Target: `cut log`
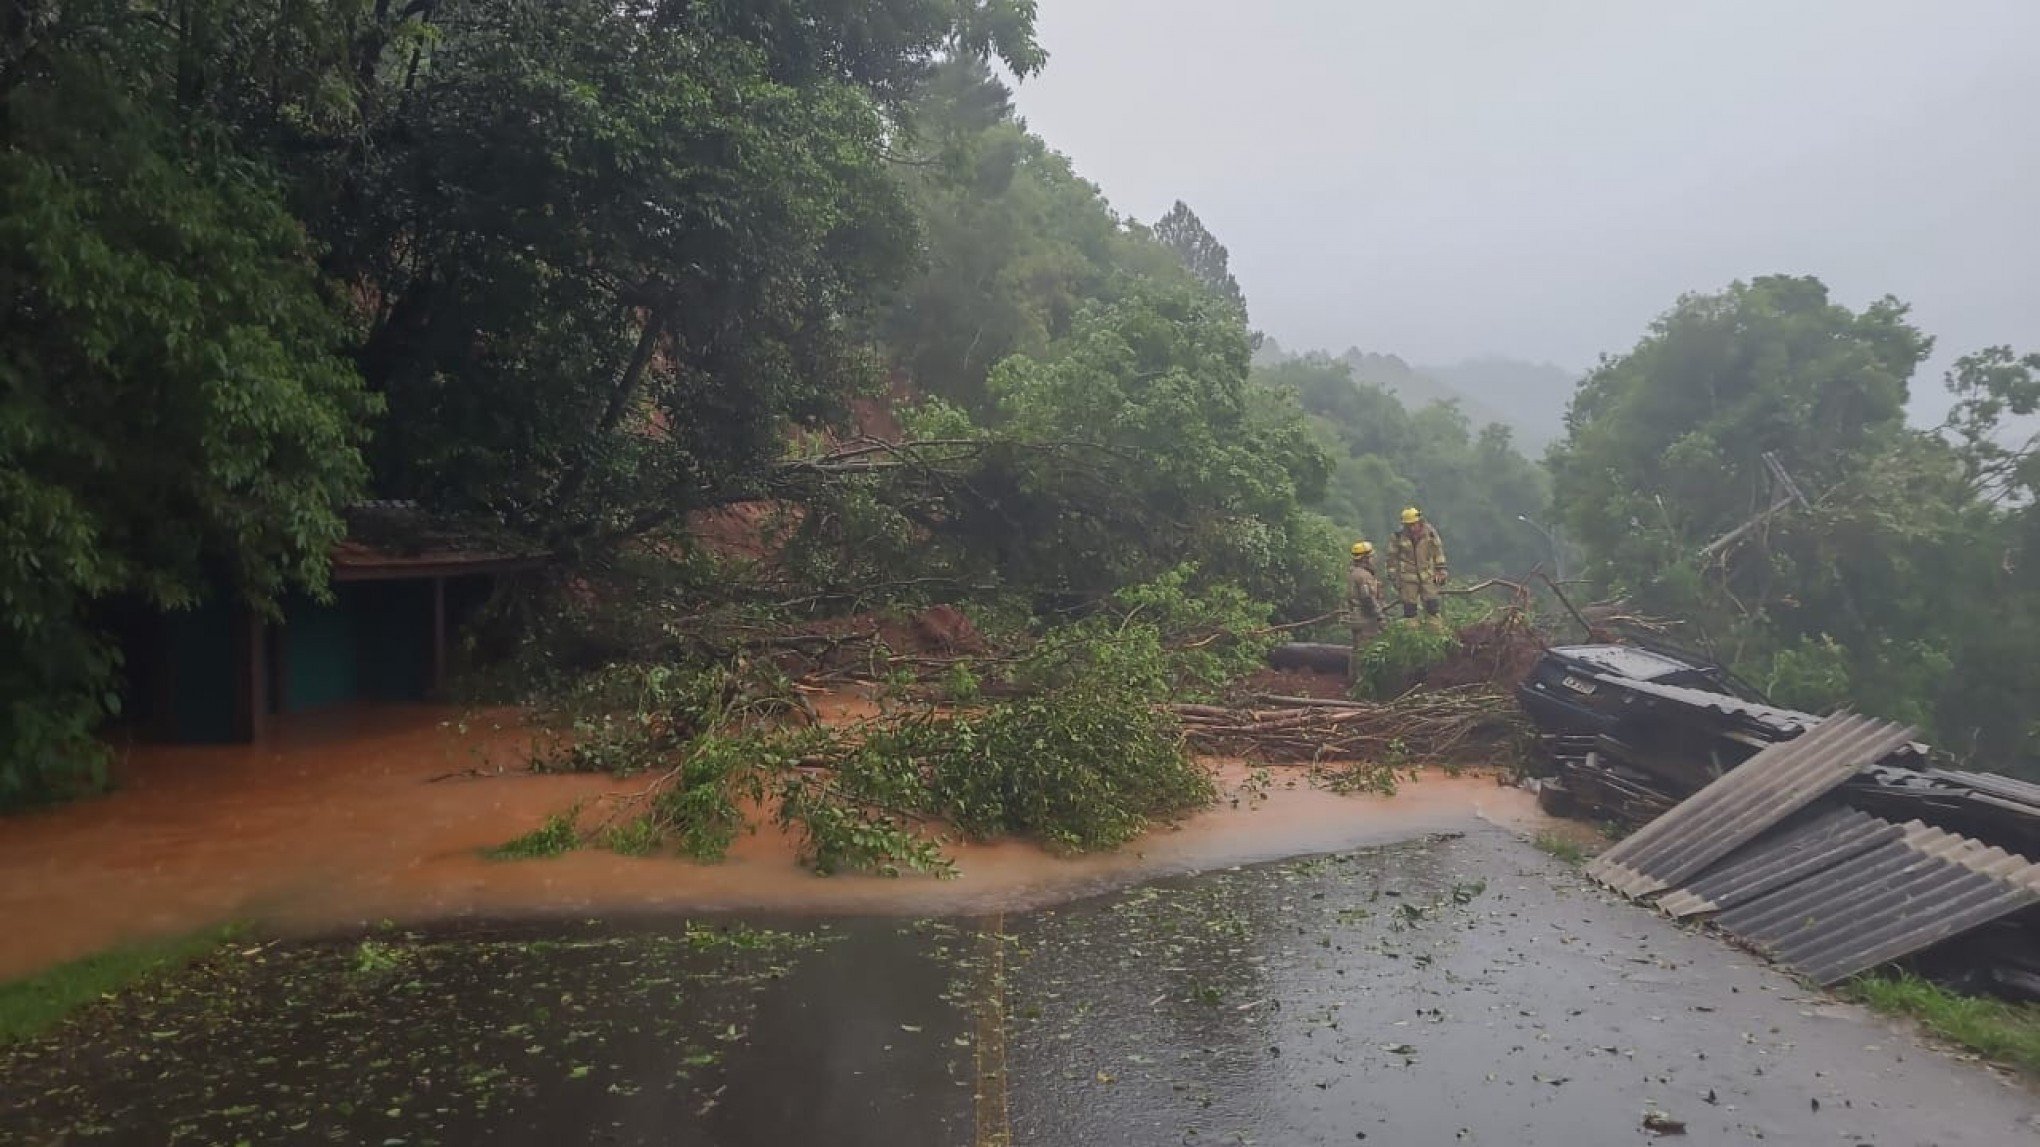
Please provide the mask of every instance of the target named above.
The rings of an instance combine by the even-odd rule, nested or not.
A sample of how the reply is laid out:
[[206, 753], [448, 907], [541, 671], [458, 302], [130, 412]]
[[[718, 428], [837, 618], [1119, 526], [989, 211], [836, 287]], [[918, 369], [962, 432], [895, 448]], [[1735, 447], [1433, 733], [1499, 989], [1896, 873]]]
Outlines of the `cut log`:
[[1304, 670], [1321, 673], [1345, 675], [1349, 670], [1351, 655], [1348, 646], [1328, 643], [1287, 643], [1273, 647], [1268, 655], [1268, 662], [1274, 668], [1280, 670]]

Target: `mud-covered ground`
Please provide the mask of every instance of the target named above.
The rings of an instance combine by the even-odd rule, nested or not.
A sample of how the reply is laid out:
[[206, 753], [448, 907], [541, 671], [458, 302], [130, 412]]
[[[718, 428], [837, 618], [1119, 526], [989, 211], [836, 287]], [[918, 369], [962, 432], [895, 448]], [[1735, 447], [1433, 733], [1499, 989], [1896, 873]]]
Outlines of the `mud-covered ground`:
[[0, 1141], [38, 1143], [1343, 1144], [1630, 1145], [1683, 1123], [1688, 1143], [2009, 1145], [2040, 1140], [2033, 1092], [1809, 989], [1714, 940], [1591, 890], [1571, 871], [1497, 828], [1473, 826], [1468, 834], [1160, 881], [1050, 910], [953, 920], [587, 922], [416, 935], [391, 930], [322, 943], [245, 944], [143, 996], [104, 1005], [44, 1042], [0, 1054]]
[[[1211, 761], [1225, 796], [1217, 806], [1114, 852], [1063, 858], [1020, 840], [951, 844], [957, 880], [846, 875], [820, 880], [796, 862], [797, 839], [771, 825], [739, 839], [724, 862], [713, 866], [587, 849], [537, 864], [487, 860], [485, 851], [536, 828], [551, 814], [643, 787], [643, 778], [532, 774], [523, 768], [528, 735], [511, 714], [477, 715], [430, 707], [369, 708], [304, 715], [260, 745], [142, 747], [123, 761], [120, 789], [106, 797], [9, 817], [0, 836], [0, 921], [33, 921], [35, 926], [0, 929], [0, 981], [125, 943], [181, 935], [238, 920], [289, 934], [332, 934], [390, 919], [410, 923], [471, 919], [582, 919], [625, 912], [749, 912], [889, 916], [962, 916], [1054, 903], [1161, 875], [1388, 841], [1481, 819], [1532, 830], [1545, 826], [1532, 794], [1482, 776], [1427, 772], [1394, 795], [1333, 793], [1310, 783], [1307, 768]], [[816, 699], [830, 719], [852, 714], [855, 697]]]

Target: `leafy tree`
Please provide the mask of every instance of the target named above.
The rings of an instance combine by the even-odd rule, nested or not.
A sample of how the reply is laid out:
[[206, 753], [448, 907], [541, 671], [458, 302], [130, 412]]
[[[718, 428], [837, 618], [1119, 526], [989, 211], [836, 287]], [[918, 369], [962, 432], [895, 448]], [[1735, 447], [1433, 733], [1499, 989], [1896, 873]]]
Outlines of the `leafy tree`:
[[1548, 484], [1542, 469], [1516, 451], [1508, 429], [1493, 423], [1477, 432], [1454, 403], [1436, 403], [1412, 412], [1383, 388], [1356, 381], [1350, 363], [1320, 354], [1285, 360], [1255, 372], [1264, 387], [1293, 391], [1335, 464], [1321, 508], [1349, 537], [1383, 538], [1394, 528], [1401, 507], [1419, 504], [1447, 535], [1456, 568], [1465, 573], [1519, 573], [1551, 561], [1546, 542], [1517, 516], [1539, 519], [1545, 512]]
[[[2040, 766], [2032, 691], [2040, 679], [2040, 584], [2023, 561], [2031, 519], [2026, 448], [2010, 444], [2008, 420], [2034, 410], [2038, 361], [1999, 347], [1962, 358], [1948, 377], [1956, 408], [1943, 428], [1923, 433], [1903, 424], [1908, 380], [1931, 345], [1893, 299], [1853, 312], [1830, 302], [1818, 280], [1772, 277], [1681, 300], [1629, 354], [1605, 360], [1583, 385], [1569, 415], [1569, 438], [1552, 452], [1560, 510], [1610, 589], [1630, 594], [1647, 611], [1685, 618], [1748, 676], [1788, 703], [1818, 708], [1843, 703], [1922, 726], [1943, 748], [1972, 757], [1979, 766], [2032, 771]], [[1782, 488], [1762, 459], [1770, 450], [1784, 463], [1799, 493]]]
[[341, 354], [349, 333], [341, 308], [315, 275], [304, 236], [260, 171], [236, 157], [202, 124], [184, 124], [126, 93], [120, 80], [94, 59], [54, 53], [37, 57], [6, 95], [6, 150], [0, 154], [0, 293], [6, 297], [0, 363], [0, 705], [0, 805], [55, 796], [97, 779], [100, 754], [91, 738], [99, 719], [114, 709], [115, 653], [92, 622], [96, 605], [129, 594], [167, 610], [197, 603], [215, 579], [259, 607], [288, 587], [323, 590], [329, 545], [343, 532], [336, 506], [360, 491], [366, 473], [359, 451], [374, 404]]
[[2035, 462], [2036, 447], [2040, 447], [2040, 435], [2026, 433], [2021, 441], [2011, 441], [2006, 418], [2027, 419], [2040, 409], [2040, 354], [2019, 355], [2009, 346], [1996, 346], [1961, 357], [1947, 376], [1947, 388], [1955, 400], [1939, 432], [1956, 446], [1968, 485], [1975, 496], [1997, 503], [2030, 502], [2033, 492], [2040, 487], [2040, 469]]
[[1200, 284], [1237, 309], [1244, 318], [1246, 312], [1246, 298], [1229, 269], [1229, 253], [1187, 204], [1179, 199], [1154, 226], [1154, 238], [1178, 258]]
[[1241, 582], [1259, 597], [1287, 604], [1320, 575], [1299, 571], [1294, 543], [1306, 530], [1299, 506], [1320, 497], [1329, 467], [1293, 403], [1250, 384], [1246, 332], [1230, 308], [1201, 291], [1154, 284], [1084, 313], [1055, 357], [1045, 361], [1019, 356], [1002, 363], [991, 380], [1002, 430], [1024, 440], [1086, 443], [1098, 460], [1094, 473], [1044, 469], [1028, 476], [1022, 486], [1039, 509], [1031, 527], [1008, 542], [1013, 566], [1055, 567], [1070, 589], [1092, 592], [1149, 578], [1188, 559], [1200, 561], [1206, 573]]
[[[597, 557], [710, 497], [751, 486], [778, 453], [788, 423], [828, 417], [875, 371], [865, 326], [871, 301], [906, 274], [913, 250], [914, 216], [886, 161], [907, 99], [944, 55], [999, 59], [1021, 76], [1040, 67], [1031, 0], [715, 0], [661, 0], [626, 8], [590, 0], [366, 0], [342, 5], [195, 0], [168, 6], [81, 0], [10, 8], [0, 23], [0, 279], [8, 296], [8, 347], [0, 355], [0, 546], [6, 670], [0, 670], [0, 802], [59, 789], [69, 761], [91, 772], [90, 730], [109, 705], [114, 655], [91, 621], [96, 604], [124, 594], [176, 609], [217, 581], [259, 605], [289, 585], [321, 593], [339, 505], [364, 490], [490, 513], [574, 557]], [[390, 413], [363, 464], [366, 420], [385, 403]]]
[[1069, 162], [1015, 119], [1009, 88], [980, 60], [949, 60], [937, 69], [907, 111], [915, 158], [897, 171], [915, 205], [924, 244], [920, 268], [891, 302], [879, 327], [898, 367], [919, 391], [944, 398], [982, 419], [992, 404], [985, 384], [994, 366], [1014, 353], [1042, 356], [1066, 336], [1086, 303], [1115, 301], [1129, 282], [1187, 276], [1165, 250], [1117, 216], [1095, 186], [1077, 176]]
[[1706, 545], [1763, 512], [1779, 494], [1763, 455], [1774, 452], [1802, 490], [1816, 496], [1839, 488], [1902, 437], [1907, 381], [1932, 343], [1906, 320], [1906, 307], [1887, 298], [1858, 314], [1831, 302], [1819, 280], [1776, 276], [1734, 285], [1720, 294], [1686, 296], [1629, 354], [1605, 360], [1583, 383], [1568, 415], [1568, 438], [1552, 454], [1558, 499], [1571, 532], [1613, 586], [1637, 594], [1645, 606], [1686, 613], [1714, 605], [1749, 617], [1807, 588], [1804, 577], [1738, 550], [1709, 565], [1700, 557]]
[[445, 1], [430, 9], [437, 34], [393, 69], [383, 56], [364, 61], [363, 128], [388, 144], [332, 181], [308, 164], [304, 186], [344, 189], [312, 209], [317, 228], [333, 242], [332, 270], [374, 298], [371, 330], [359, 357], [371, 386], [390, 397], [392, 429], [378, 442], [378, 478], [386, 492], [488, 511], [567, 550], [611, 546], [756, 478], [788, 423], [829, 419], [875, 371], [857, 330], [860, 311], [908, 268], [914, 221], [884, 162], [891, 107], [923, 76], [935, 51], [974, 43], [1025, 72], [1039, 63], [1025, 29], [1006, 20], [1026, 6], [897, 2], [848, 10], [824, 4], [663, 4], [637, 11], [585, 0], [556, 4]]

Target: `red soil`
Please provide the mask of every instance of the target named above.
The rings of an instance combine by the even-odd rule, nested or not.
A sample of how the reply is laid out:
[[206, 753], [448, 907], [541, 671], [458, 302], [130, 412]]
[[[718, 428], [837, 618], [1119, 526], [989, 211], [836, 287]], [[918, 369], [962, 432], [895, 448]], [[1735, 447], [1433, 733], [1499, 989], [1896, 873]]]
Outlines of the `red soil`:
[[[1330, 850], [1458, 827], [1480, 816], [1519, 826], [1539, 822], [1533, 796], [1480, 777], [1428, 777], [1393, 798], [1338, 796], [1309, 787], [1300, 769], [1278, 768], [1266, 800], [1225, 801], [1176, 830], [1162, 830], [1116, 853], [1062, 859], [1020, 841], [951, 847], [960, 878], [815, 877], [794, 863], [794, 841], [769, 828], [741, 839], [725, 864], [705, 865], [669, 857], [631, 859], [592, 849], [545, 861], [491, 861], [481, 852], [532, 829], [555, 812], [642, 784], [596, 776], [537, 776], [520, 771], [524, 735], [512, 714], [498, 713], [459, 725], [456, 711], [421, 707], [355, 711], [287, 721], [278, 736], [261, 746], [135, 749], [120, 764], [121, 789], [104, 798], [7, 819], [0, 835], [0, 918], [17, 923], [0, 934], [0, 980], [113, 945], [244, 918], [271, 929], [318, 932], [356, 928], [384, 919], [418, 923], [467, 916], [575, 915], [598, 912], [739, 910], [943, 914], [1024, 908], [1109, 888], [1150, 875]], [[824, 697], [817, 708], [836, 721], [869, 715], [870, 705], [853, 697]], [[1230, 762], [1220, 766], [1222, 784], [1236, 790], [1250, 769]]]

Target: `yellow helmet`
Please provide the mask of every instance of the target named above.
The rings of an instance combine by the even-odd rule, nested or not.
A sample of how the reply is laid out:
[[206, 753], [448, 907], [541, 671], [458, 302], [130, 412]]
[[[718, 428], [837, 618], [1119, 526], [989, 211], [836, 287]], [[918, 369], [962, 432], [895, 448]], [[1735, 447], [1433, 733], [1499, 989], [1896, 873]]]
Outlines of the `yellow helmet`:
[[1365, 540], [1354, 542], [1351, 548], [1351, 553], [1354, 558], [1370, 556], [1374, 551], [1373, 545]]
[[1417, 508], [1413, 506], [1404, 509], [1401, 513], [1401, 521], [1404, 526], [1415, 524], [1422, 520], [1422, 512]]

